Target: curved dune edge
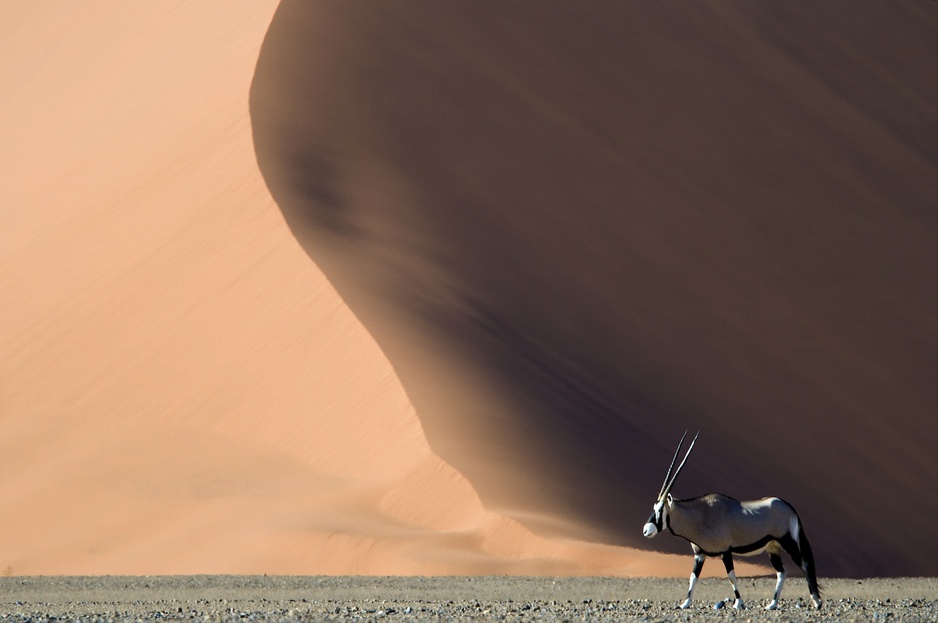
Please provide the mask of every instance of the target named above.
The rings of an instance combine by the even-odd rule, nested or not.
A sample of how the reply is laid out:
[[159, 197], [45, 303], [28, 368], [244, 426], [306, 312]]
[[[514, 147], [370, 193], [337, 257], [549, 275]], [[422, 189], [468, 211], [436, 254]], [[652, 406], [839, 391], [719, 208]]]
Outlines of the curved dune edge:
[[121, 2], [8, 4], [0, 8], [0, 90], [13, 95], [0, 101], [0, 126], [6, 147], [0, 151], [0, 292], [0, 453], [4, 458], [0, 478], [0, 572], [9, 574], [301, 573], [428, 574], [490, 573], [653, 575], [687, 574], [689, 559], [534, 535], [513, 520], [485, 510], [469, 482], [430, 450], [412, 406], [378, 347], [293, 240], [258, 173], [251, 142], [246, 98], [256, 55], [277, 2], [269, 0], [236, 5], [222, 1], [132, 5]]
[[[701, 430], [701, 441], [673, 493], [680, 498], [718, 490], [742, 499], [781, 495], [801, 512], [823, 576], [933, 575], [938, 557], [936, 446], [938, 310], [936, 119], [938, 13], [915, 1], [870, 5], [858, 12], [839, 2], [816, 6], [749, 3], [548, 3], [531, 12], [525, 3], [434, 2], [358, 3], [282, 0], [265, 37], [253, 79], [250, 109], [259, 167], [295, 236], [383, 349], [414, 405], [432, 449], [470, 480], [484, 502], [538, 532], [648, 548], [638, 529], [681, 432]], [[671, 552], [686, 552], [686, 543], [668, 536], [652, 543]], [[894, 529], [894, 508], [905, 508], [902, 530]]]

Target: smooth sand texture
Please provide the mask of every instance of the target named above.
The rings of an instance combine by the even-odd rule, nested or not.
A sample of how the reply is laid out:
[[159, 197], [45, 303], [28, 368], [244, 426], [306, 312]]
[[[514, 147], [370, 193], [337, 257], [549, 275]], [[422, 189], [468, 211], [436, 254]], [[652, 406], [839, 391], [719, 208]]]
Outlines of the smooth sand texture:
[[265, 39], [251, 93], [252, 122], [260, 166], [292, 230], [389, 357], [417, 410], [432, 448], [469, 478], [485, 502], [538, 529], [684, 552], [686, 544], [665, 534], [649, 545], [639, 533], [682, 431], [701, 431], [701, 439], [673, 493], [680, 498], [716, 491], [747, 500], [773, 494], [789, 500], [801, 513], [823, 575], [938, 575], [938, 91], [938, 6], [929, 2], [856, 3], [651, 2], [318, 2], [283, 0]]
[[753, 621], [854, 621], [887, 620], [901, 622], [932, 622], [938, 610], [938, 582], [933, 578], [904, 578], [825, 581], [827, 603], [821, 613], [805, 607], [806, 591], [802, 580], [788, 582], [778, 610], [766, 613], [761, 609], [775, 585], [770, 578], [744, 580], [740, 587], [749, 607], [738, 614], [730, 609], [713, 610], [713, 605], [730, 594], [726, 581], [704, 580], [698, 586], [692, 611], [675, 610], [686, 584], [678, 579], [479, 577], [274, 577], [198, 576], [194, 577], [81, 577], [0, 579], [0, 616], [12, 621], [29, 620], [29, 616], [71, 618], [95, 616], [108, 621], [158, 620], [369, 621], [678, 621], [703, 618], [718, 620], [740, 617]]
[[0, 563], [1, 574], [316, 573], [686, 573], [688, 560], [560, 539], [540, 539], [512, 520], [484, 509], [470, 482], [432, 452], [406, 394], [381, 351], [291, 236], [257, 169], [248, 116], [248, 93], [259, 48], [277, 2], [198, 1], [169, 3], [83, 2], [4, 3], [0, 10], [0, 351]]

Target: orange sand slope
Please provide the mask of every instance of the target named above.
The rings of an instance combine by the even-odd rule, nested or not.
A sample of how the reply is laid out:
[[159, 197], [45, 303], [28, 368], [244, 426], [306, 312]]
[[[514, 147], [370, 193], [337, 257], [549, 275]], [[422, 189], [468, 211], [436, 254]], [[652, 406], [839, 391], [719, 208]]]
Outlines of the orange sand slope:
[[248, 119], [248, 92], [257, 53], [277, 3], [192, 0], [172, 3], [82, 2], [5, 3], [0, 10], [0, 279], [0, 568], [6, 574], [325, 573], [435, 574], [470, 573], [685, 574], [688, 560], [560, 539], [539, 539], [514, 521], [485, 510], [469, 482], [431, 452], [413, 408], [383, 354], [289, 233], [257, 170]]
[[[258, 163], [293, 232], [387, 355], [416, 409], [434, 451], [468, 477], [485, 503], [540, 529], [563, 533], [562, 521], [603, 541], [648, 548], [639, 531], [677, 439], [686, 428], [702, 437], [673, 493], [683, 498], [715, 490], [742, 498], [779, 495], [799, 509], [823, 575], [938, 575], [938, 57], [938, 5], [933, 2], [626, 2], [332, 1], [282, 0], [258, 59], [250, 104]], [[686, 552], [686, 543], [665, 535], [650, 545]]]

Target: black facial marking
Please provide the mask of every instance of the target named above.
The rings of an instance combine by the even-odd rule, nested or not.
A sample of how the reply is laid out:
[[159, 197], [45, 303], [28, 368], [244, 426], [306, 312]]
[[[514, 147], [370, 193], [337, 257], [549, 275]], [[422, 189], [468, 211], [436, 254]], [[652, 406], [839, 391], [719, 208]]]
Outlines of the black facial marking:
[[661, 531], [661, 527], [660, 520], [657, 516], [658, 514], [653, 511], [649, 517], [646, 523], [650, 523], [654, 525], [658, 531]]

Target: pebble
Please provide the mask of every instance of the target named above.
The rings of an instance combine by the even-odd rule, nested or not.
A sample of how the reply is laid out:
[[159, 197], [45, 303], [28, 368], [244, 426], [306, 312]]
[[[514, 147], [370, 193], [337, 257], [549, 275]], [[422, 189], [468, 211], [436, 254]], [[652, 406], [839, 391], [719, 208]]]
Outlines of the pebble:
[[[640, 604], [629, 601], [613, 604], [615, 608], [587, 608], [570, 604], [550, 605], [546, 602], [531, 602], [519, 606], [506, 601], [470, 603], [388, 604], [377, 609], [365, 608], [360, 604], [335, 605], [310, 602], [306, 608], [232, 609], [219, 604], [207, 604], [206, 610], [187, 610], [182, 613], [164, 608], [117, 611], [102, 608], [100, 612], [75, 611], [47, 612], [40, 609], [0, 613], [0, 621], [20, 623], [49, 623], [66, 622], [109, 623], [166, 622], [170, 621], [207, 623], [284, 622], [359, 622], [380, 621], [389, 623], [448, 622], [572, 622], [695, 620], [717, 617], [724, 621], [725, 601], [719, 601], [710, 609], [699, 603], [689, 612], [677, 611], [673, 602]], [[794, 608], [792, 604], [782, 604], [777, 612], [747, 614], [747, 620], [756, 621], [857, 621], [868, 620], [895, 623], [924, 623], [938, 620], [938, 603], [932, 600], [918, 606], [890, 606], [870, 601], [849, 606], [841, 604], [820, 612]]]
[[186, 601], [166, 596], [122, 601], [119, 594], [109, 599], [89, 599], [82, 595], [55, 603], [12, 599], [0, 589], [0, 623], [54, 623], [67, 622], [100, 623], [194, 622], [207, 623], [290, 623], [335, 622], [428, 623], [471, 622], [485, 623], [638, 622], [714, 620], [725, 621], [770, 621], [775, 623], [875, 621], [879, 623], [921, 623], [938, 621], [938, 594], [922, 598], [873, 598], [855, 597], [830, 599], [819, 612], [799, 597], [783, 595], [778, 610], [766, 613], [755, 594], [748, 601], [751, 608], [743, 615], [727, 607], [731, 601], [708, 602], [698, 598], [687, 612], [677, 609], [680, 593], [673, 599], [586, 599], [480, 598], [464, 585], [453, 590], [460, 598], [441, 598], [439, 592], [433, 596], [390, 599], [380, 599], [380, 589], [365, 598], [329, 598], [327, 591], [312, 595], [262, 598], [263, 590], [247, 591], [242, 598], [202, 598]]

